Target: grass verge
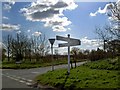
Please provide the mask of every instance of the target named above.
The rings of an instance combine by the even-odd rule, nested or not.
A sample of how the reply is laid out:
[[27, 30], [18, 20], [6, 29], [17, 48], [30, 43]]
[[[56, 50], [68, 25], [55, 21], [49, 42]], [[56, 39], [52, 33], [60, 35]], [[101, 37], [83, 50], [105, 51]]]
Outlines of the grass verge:
[[[41, 62], [37, 61], [39, 62], [31, 61], [33, 62], [27, 61], [23, 62], [20, 64], [16, 64], [15, 61], [11, 61], [7, 62], [9, 61], [5, 61], [1, 63], [3, 64], [0, 66], [0, 68], [5, 69], [26, 69], [35, 68], [42, 67], [51, 66], [52, 64], [52, 62]], [[63, 60], [65, 61], [57, 61], [59, 62], [55, 61], [54, 60], [54, 65], [65, 64], [67, 63], [67, 60]]]
[[[119, 83], [120, 83], [119, 81], [119, 77], [120, 71], [116, 70], [107, 70], [103, 69], [105, 70], [98, 68], [100, 69], [96, 68], [98, 69], [93, 69], [85, 65], [82, 65], [82, 66], [72, 69], [71, 69], [70, 73], [71, 72], [69, 76], [67, 75], [67, 71], [66, 69], [62, 69], [53, 71], [50, 71], [44, 74], [38, 76], [34, 79], [39, 83], [44, 85], [48, 85], [59, 88], [59, 89], [64, 90], [62, 89], [69, 90], [79, 90], [81, 88], [120, 88]], [[100, 61], [97, 62], [100, 63]], [[103, 62], [102, 60], [101, 62]], [[92, 62], [91, 64], [93, 64]]]
[[[20, 64], [16, 64], [15, 61], [11, 61], [7, 62], [9, 61], [5, 61], [1, 63], [3, 64], [0, 66], [0, 68], [5, 69], [26, 69], [35, 68], [42, 67], [51, 66], [52, 65], [52, 62], [42, 62], [36, 61], [38, 62], [32, 61], [33, 62], [27, 61], [23, 62]], [[67, 64], [67, 60], [55, 60], [53, 63], [55, 65]], [[80, 62], [85, 61], [87, 60], [82, 59], [84, 60], [78, 61]]]

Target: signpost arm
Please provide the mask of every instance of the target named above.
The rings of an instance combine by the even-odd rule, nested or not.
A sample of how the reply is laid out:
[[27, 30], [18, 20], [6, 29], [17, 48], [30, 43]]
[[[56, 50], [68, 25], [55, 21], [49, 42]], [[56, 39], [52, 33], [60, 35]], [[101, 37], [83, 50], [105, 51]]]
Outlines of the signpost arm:
[[70, 35], [68, 33], [68, 76], [70, 73]]

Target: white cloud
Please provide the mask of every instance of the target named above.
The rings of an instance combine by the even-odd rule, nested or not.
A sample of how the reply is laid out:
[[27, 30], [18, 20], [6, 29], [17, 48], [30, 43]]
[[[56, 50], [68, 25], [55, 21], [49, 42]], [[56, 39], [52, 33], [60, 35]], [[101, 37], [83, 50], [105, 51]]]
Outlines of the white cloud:
[[59, 8], [63, 8], [68, 6], [68, 4], [64, 2], [59, 2], [54, 5], [52, 7], [59, 10]]
[[4, 19], [8, 20], [10, 18], [3, 16], [3, 20]]
[[113, 7], [113, 4], [111, 3], [109, 4], [105, 4], [107, 5], [103, 8], [105, 9], [101, 9], [101, 7], [99, 7], [99, 9], [94, 13], [90, 13], [90, 17], [91, 15], [92, 17], [97, 15], [98, 14], [105, 14], [109, 11], [107, 10]]
[[6, 10], [10, 10], [11, 9], [11, 5], [9, 4], [4, 4], [3, 9]]
[[41, 35], [42, 33], [37, 31], [32, 34], [32, 35], [37, 36], [37, 37]]
[[20, 31], [15, 32], [18, 34], [19, 34], [22, 32]]
[[49, 27], [51, 27], [57, 25], [63, 26], [67, 26], [71, 24], [71, 20], [70, 22], [67, 17], [60, 17], [56, 16], [51, 19], [42, 20], [46, 22], [44, 26]]
[[56, 25], [52, 27], [53, 31], [62, 32], [64, 32], [68, 30], [62, 26], [58, 25]]
[[8, 10], [9, 11], [15, 3], [15, 0], [8, 0], [3, 6], [3, 7], [4, 10]]
[[40, 11], [28, 14], [29, 13], [25, 14], [23, 15], [25, 15], [27, 20], [34, 21], [40, 21], [46, 19], [47, 16], [47, 18], [51, 18], [55, 15], [53, 14], [59, 14], [59, 10], [57, 10], [49, 9], [49, 10], [41, 12]]
[[28, 34], [31, 30], [27, 30]]
[[90, 13], [90, 16], [94, 17], [95, 15], [96, 17], [97, 12], [95, 13]]
[[92, 50], [93, 49], [97, 49], [99, 47], [101, 47], [99, 46], [103, 43], [99, 40], [97, 39], [88, 39], [88, 37], [83, 37], [85, 38], [81, 38], [81, 47], [83, 47], [83, 49], [88, 49]]
[[[27, 20], [34, 21], [38, 21], [46, 23], [43, 25], [46, 27], [52, 27], [53, 31], [64, 31], [69, 30], [65, 27], [71, 24], [71, 20], [70, 22], [67, 17], [64, 16], [63, 11], [68, 10], [72, 10], [76, 8], [77, 6], [74, 2], [73, 0], [68, 0], [70, 1], [66, 0], [39, 0], [35, 2], [32, 2], [30, 6], [25, 8], [23, 8], [19, 11], [25, 16]], [[60, 27], [58, 28], [56, 30], [56, 27]]]
[[15, 25], [16, 24], [12, 25], [14, 24], [1, 24], [0, 26], [0, 30], [4, 30], [8, 31], [15, 30], [19, 30], [20, 29], [20, 25], [19, 24]]
[[46, 27], [52, 27], [53, 31], [64, 32], [68, 30], [70, 30], [70, 28], [66, 29], [68, 28], [64, 28], [67, 26], [71, 24], [73, 22], [69, 21], [67, 17], [61, 17], [61, 18], [57, 16], [55, 17], [54, 17], [51, 19], [44, 20], [44, 22], [47, 22], [43, 25]]
[[68, 28], [68, 30], [71, 30], [71, 28]]

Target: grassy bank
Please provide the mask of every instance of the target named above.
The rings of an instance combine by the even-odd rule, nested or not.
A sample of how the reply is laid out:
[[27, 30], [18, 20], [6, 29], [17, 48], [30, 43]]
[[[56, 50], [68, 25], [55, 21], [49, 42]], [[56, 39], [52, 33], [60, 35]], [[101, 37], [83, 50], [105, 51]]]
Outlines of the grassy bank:
[[[115, 69], [115, 70], [113, 69], [109, 70], [97, 68], [94, 68], [94, 69], [90, 67], [90, 65], [94, 65], [94, 63], [93, 61], [92, 63], [89, 63], [76, 68], [72, 69], [70, 74], [68, 77], [67, 72], [67, 70], [66, 69], [62, 69], [58, 70], [51, 72], [53, 71], [49, 71], [48, 73], [37, 76], [35, 80], [39, 83], [44, 85], [48, 85], [56, 87], [60, 89], [71, 90], [79, 90], [81, 88], [120, 88], [119, 83], [120, 83], [118, 79], [119, 77], [120, 72], [119, 71]], [[103, 66], [107, 64], [104, 64], [103, 62], [106, 61], [105, 62], [108, 60], [104, 60], [104, 61], [102, 61], [95, 62], [96, 65], [97, 63], [99, 67], [99, 63], [102, 63], [103, 63], [103, 65]]]

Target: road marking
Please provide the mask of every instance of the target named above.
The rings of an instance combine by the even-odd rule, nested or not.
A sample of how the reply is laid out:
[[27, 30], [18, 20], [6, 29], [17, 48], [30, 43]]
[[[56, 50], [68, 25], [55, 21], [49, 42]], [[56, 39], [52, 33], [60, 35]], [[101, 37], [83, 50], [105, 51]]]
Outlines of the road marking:
[[21, 79], [26, 81], [26, 79], [24, 78], [19, 78]]
[[26, 79], [24, 78], [18, 77], [11, 75], [13, 76], [9, 75], [9, 76], [5, 74], [1, 74], [13, 80], [17, 81], [21, 83], [24, 83], [29, 86], [33, 84], [32, 83], [33, 80]]
[[34, 80], [28, 80], [26, 81], [32, 82]]
[[18, 81], [20, 81], [18, 79], [14, 78], [11, 77], [11, 79]]
[[41, 72], [30, 72], [36, 74]]
[[24, 83], [26, 82], [21, 80], [18, 82]]
[[32, 83], [25, 83], [27, 84], [25, 85], [32, 86]]

